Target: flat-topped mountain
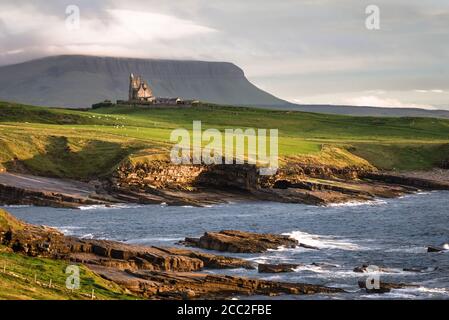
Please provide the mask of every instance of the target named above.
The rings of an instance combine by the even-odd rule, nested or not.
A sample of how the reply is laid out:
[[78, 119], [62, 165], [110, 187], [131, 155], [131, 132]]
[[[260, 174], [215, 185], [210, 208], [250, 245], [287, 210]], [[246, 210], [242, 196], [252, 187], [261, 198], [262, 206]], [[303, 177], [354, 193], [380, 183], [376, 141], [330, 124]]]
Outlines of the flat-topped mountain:
[[187, 99], [194, 99], [221, 104], [279, 106], [287, 103], [259, 89], [246, 78], [242, 69], [231, 63], [224, 62], [187, 61], [86, 56], [80, 55], [62, 55], [34, 60], [18, 64], [0, 67], [0, 100], [5, 100], [23, 103], [46, 106], [89, 107], [94, 103], [107, 99], [114, 100], [127, 98], [129, 87], [129, 73], [136, 73], [142, 75], [153, 89], [156, 96], [165, 97], [181, 97]]
[[93, 104], [105, 100], [127, 99], [128, 95], [130, 73], [139, 74], [147, 81], [156, 97], [180, 97], [187, 100], [199, 100], [218, 104], [251, 106], [285, 110], [291, 110], [332, 114], [365, 116], [412, 117], [426, 117], [449, 118], [449, 110], [429, 110], [414, 108], [388, 108], [352, 106], [320, 105], [297, 105], [278, 98], [258, 88], [247, 79], [242, 69], [230, 62], [213, 62], [186, 60], [143, 59], [76, 55], [62, 55], [39, 59], [12, 65], [0, 66], [0, 100], [43, 106], [88, 108]]

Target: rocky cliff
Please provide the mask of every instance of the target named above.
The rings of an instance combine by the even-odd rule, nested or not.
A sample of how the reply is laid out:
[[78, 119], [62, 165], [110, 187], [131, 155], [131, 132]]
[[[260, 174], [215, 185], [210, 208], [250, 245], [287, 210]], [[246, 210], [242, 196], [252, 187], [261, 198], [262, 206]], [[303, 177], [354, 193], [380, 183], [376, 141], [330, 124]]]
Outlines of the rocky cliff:
[[49, 57], [13, 65], [0, 67], [0, 100], [4, 100], [44, 106], [89, 107], [94, 103], [107, 99], [126, 99], [128, 95], [129, 74], [134, 73], [142, 75], [152, 88], [156, 96], [165, 97], [182, 97], [188, 99], [197, 99], [218, 104], [279, 106], [287, 103], [261, 90], [248, 81], [241, 69], [232, 63], [222, 62], [188, 61], [122, 58], [68, 55]]

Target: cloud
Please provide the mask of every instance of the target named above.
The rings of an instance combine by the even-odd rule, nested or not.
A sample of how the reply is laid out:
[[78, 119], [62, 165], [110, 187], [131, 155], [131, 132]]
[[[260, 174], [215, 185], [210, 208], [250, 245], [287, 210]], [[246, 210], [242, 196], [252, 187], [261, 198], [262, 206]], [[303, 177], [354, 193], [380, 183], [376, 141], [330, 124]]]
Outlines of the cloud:
[[[77, 53], [111, 55], [145, 56], [145, 50], [147, 57], [149, 51], [157, 55], [163, 55], [173, 41], [187, 41], [191, 38], [205, 36], [218, 32], [212, 28], [200, 25], [190, 20], [153, 12], [116, 9], [104, 9], [101, 15], [83, 15], [83, 9], [80, 10], [80, 27], [74, 30], [66, 28], [66, 14], [48, 14], [33, 6], [17, 7], [9, 6], [0, 11], [0, 20], [3, 27], [9, 34], [10, 38], [0, 52], [0, 57], [5, 58], [14, 54], [39, 52], [43, 55], [52, 54]], [[20, 41], [26, 39], [32, 34], [32, 41]], [[18, 25], [17, 21], [24, 21]]]
[[446, 91], [445, 90], [437, 89], [429, 89], [431, 90], [423, 89], [418, 89], [416, 90], [415, 91], [415, 92], [422, 93], [446, 93]]
[[[242, 67], [249, 78], [257, 85], [282, 98], [294, 97], [302, 101], [314, 101], [318, 103], [341, 103], [346, 99], [378, 97], [370, 100], [380, 105], [399, 105], [405, 101], [418, 105], [448, 106], [449, 78], [449, 66], [447, 62], [449, 53], [449, 8], [446, 0], [375, 0], [381, 11], [381, 30], [371, 32], [365, 28], [365, 7], [373, 2], [366, 0], [293, 0], [287, 1], [265, 0], [230, 1], [176, 0], [77, 0], [81, 15], [81, 29], [70, 32], [65, 28], [66, 5], [70, 1], [50, 0], [43, 1], [25, 0], [10, 2], [0, 0], [0, 64], [9, 64], [52, 54], [84, 54], [154, 58], [194, 59], [233, 62]], [[395, 98], [383, 92], [403, 92]]]
[[170, 39], [170, 40], [217, 32], [214, 29], [196, 24], [191, 21], [182, 19], [172, 16], [150, 12], [141, 12], [129, 10], [112, 9], [107, 11], [117, 23], [114, 27], [114, 31], [118, 31], [122, 34], [133, 35], [144, 41]]

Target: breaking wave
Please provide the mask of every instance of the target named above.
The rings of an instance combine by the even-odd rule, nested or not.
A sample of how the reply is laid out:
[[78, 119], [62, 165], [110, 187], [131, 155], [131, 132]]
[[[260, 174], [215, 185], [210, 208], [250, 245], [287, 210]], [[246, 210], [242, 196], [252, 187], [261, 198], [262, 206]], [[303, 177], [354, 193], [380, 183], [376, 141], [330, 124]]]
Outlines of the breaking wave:
[[356, 244], [348, 241], [347, 239], [343, 239], [333, 236], [327, 236], [312, 234], [300, 231], [293, 231], [289, 233], [283, 233], [283, 235], [287, 235], [295, 239], [300, 243], [311, 246], [316, 247], [320, 249], [334, 249], [355, 251], [359, 250], [363, 250], [363, 248]]
[[108, 210], [127, 209], [133, 209], [143, 207], [143, 205], [133, 204], [118, 204], [116, 205], [92, 205], [80, 206], [79, 209], [82, 210], [86, 211], [99, 210]]
[[351, 201], [340, 203], [332, 203], [325, 206], [330, 207], [347, 207], [366, 206], [373, 206], [384, 205], [388, 203], [384, 200], [369, 200], [367, 201]]

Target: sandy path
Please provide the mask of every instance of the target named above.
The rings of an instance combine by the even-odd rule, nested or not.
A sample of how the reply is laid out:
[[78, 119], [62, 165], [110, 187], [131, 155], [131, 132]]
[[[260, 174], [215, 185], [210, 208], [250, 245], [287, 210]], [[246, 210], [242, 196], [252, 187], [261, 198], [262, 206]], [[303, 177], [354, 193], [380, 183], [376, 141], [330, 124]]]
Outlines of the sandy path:
[[89, 184], [72, 180], [49, 178], [23, 174], [5, 173], [0, 173], [0, 184], [28, 190], [33, 190], [43, 192], [50, 192], [68, 194], [79, 197], [87, 197], [96, 190]]

